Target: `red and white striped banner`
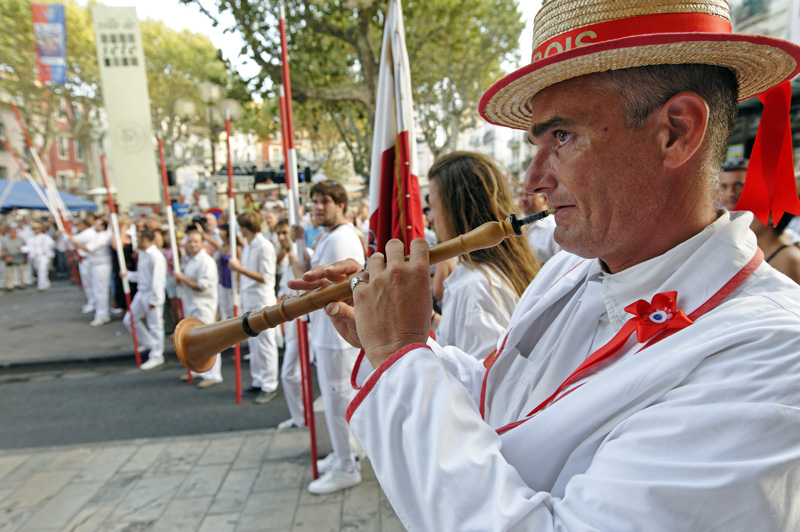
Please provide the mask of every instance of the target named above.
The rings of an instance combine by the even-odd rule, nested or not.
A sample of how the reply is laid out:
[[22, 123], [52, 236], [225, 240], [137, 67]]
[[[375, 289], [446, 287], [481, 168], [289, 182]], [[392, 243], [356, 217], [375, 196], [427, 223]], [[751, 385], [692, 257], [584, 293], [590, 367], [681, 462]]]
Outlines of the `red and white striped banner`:
[[369, 253], [383, 252], [388, 239], [397, 238], [404, 242], [408, 253], [411, 240], [424, 237], [421, 203], [416, 164], [416, 143], [411, 86], [411, 74], [406, 46], [401, 4], [399, 0], [389, 0], [383, 37], [373, 142], [369, 193], [370, 209]]

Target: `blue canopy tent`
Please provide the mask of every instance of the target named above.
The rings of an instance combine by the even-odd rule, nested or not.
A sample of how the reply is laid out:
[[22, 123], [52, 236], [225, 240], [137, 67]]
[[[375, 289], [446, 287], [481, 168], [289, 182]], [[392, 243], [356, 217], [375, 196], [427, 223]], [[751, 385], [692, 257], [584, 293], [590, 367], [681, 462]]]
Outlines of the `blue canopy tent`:
[[[47, 207], [29, 181], [11, 181], [0, 179], [0, 211], [6, 211], [14, 208], [27, 209], [47, 210]], [[69, 211], [93, 211], [97, 209], [97, 205], [91, 201], [80, 198], [71, 194], [59, 191], [59, 195]], [[35, 186], [46, 196], [41, 185], [37, 184]], [[6, 190], [8, 186], [12, 189]]]

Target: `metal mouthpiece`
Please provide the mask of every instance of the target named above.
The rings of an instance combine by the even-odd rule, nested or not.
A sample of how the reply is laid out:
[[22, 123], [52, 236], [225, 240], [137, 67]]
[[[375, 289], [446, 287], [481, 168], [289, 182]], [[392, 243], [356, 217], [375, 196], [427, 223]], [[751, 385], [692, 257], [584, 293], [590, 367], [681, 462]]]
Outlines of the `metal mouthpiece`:
[[522, 226], [530, 224], [543, 219], [550, 215], [554, 214], [557, 211], [554, 209], [550, 209], [524, 217], [518, 220], [514, 214], [510, 215], [512, 226], [517, 236], [522, 236]]

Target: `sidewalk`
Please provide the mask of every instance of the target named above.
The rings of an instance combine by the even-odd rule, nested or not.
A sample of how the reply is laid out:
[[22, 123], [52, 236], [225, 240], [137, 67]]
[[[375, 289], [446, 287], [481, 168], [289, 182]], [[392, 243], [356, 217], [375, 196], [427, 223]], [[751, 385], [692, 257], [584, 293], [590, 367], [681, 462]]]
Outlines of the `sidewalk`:
[[0, 452], [0, 528], [3, 532], [178, 531], [218, 532], [315, 531], [400, 531], [404, 530], [377, 483], [368, 462], [362, 466], [362, 484], [332, 495], [312, 496], [305, 489], [311, 478], [307, 431], [300, 429], [278, 432], [272, 429], [228, 434], [128, 441], [78, 446]]
[[[265, 429], [189, 436], [154, 438], [53, 447], [0, 450], [0, 532], [181, 531], [225, 532], [272, 531], [400, 531], [404, 529], [384, 495], [367, 460], [362, 467], [362, 484], [329, 496], [311, 496], [306, 489], [312, 477], [307, 429]], [[32, 289], [0, 294], [0, 368], [46, 363], [64, 363], [112, 357], [133, 357], [132, 340], [119, 319], [98, 328], [89, 327], [90, 315], [81, 315], [82, 291], [64, 281], [56, 281], [50, 290], [40, 293]]]
[[63, 280], [54, 280], [50, 290], [38, 292], [35, 287], [0, 293], [0, 367], [43, 362], [77, 361], [118, 356], [135, 356], [131, 336], [123, 325], [120, 316], [108, 324], [98, 327], [89, 327], [94, 314], [81, 314], [81, 308], [86, 302], [84, 295], [75, 285]]

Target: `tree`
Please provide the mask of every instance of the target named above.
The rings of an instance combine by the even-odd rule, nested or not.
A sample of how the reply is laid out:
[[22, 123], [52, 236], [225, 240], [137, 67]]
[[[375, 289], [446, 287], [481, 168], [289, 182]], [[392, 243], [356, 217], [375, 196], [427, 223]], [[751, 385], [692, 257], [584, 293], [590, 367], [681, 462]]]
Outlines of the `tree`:
[[[28, 127], [43, 140], [46, 154], [56, 135], [55, 112], [62, 104], [71, 110], [76, 102], [86, 111], [80, 114], [66, 113], [72, 137], [83, 145], [84, 151], [103, 134], [96, 110], [102, 107], [102, 91], [96, 57], [94, 33], [90, 12], [92, 6], [81, 7], [72, 0], [64, 1], [67, 27], [67, 84], [39, 83], [37, 69], [30, 67], [36, 64], [36, 49], [33, 37], [30, 2], [26, 0], [3, 0], [0, 4], [0, 16], [9, 26], [20, 30], [0, 33], [0, 86], [14, 101], [25, 104], [19, 106]], [[150, 100], [153, 127], [163, 135], [166, 153], [172, 154], [175, 146], [180, 144], [184, 153], [191, 152], [192, 133], [198, 133], [205, 137], [208, 131], [205, 107], [198, 106], [198, 116], [188, 121], [182, 121], [175, 116], [174, 103], [179, 97], [190, 97], [197, 101], [197, 87], [200, 82], [210, 80], [220, 85], [229, 97], [239, 100], [245, 109], [244, 128], [266, 139], [274, 129], [274, 123], [259, 121], [259, 107], [252, 101], [246, 84], [206, 36], [186, 31], [176, 31], [157, 21], [145, 20], [140, 25]]]
[[[408, 0], [404, 5], [407, 44], [412, 70], [412, 85], [424, 136], [435, 152], [453, 148], [458, 133], [473, 121], [479, 95], [497, 75], [504, 60], [514, 62], [516, 42], [523, 27], [515, 0]], [[355, 172], [368, 176], [382, 31], [386, 0], [286, 0], [287, 33], [292, 74], [293, 99], [300, 104], [313, 100], [325, 103], [332, 119], [352, 153]], [[277, 18], [279, 0], [215, 0], [215, 10], [204, 6], [205, 0], [180, 0], [185, 3], [194, 3], [218, 25], [215, 12], [232, 14], [237, 24], [230, 31], [239, 31], [246, 44], [241, 52], [250, 56], [261, 68], [261, 73], [252, 81], [255, 87], [268, 91], [280, 82], [280, 46]], [[445, 137], [443, 142], [434, 139]]]
[[[73, 1], [64, 2], [67, 28], [67, 79], [64, 85], [47, 82], [43, 84], [38, 79], [38, 68], [32, 68], [36, 63], [36, 47], [34, 39], [30, 2], [26, 0], [4, 0], [0, 5], [0, 18], [7, 27], [15, 30], [0, 33], [0, 87], [18, 106], [26, 126], [33, 137], [39, 137], [45, 157], [55, 139], [57, 131], [55, 120], [58, 110], [65, 107], [68, 111], [62, 114], [68, 120], [72, 137], [86, 150], [97, 135], [97, 115], [89, 111], [98, 107], [100, 85], [95, 53], [92, 24], [87, 9], [79, 6]], [[83, 113], [72, 113], [78, 105], [83, 109]]]
[[[176, 147], [180, 147], [180, 153], [192, 153], [190, 142], [196, 141], [193, 133], [205, 138], [209, 131], [205, 106], [199, 105], [197, 86], [204, 81], [211, 81], [220, 85], [225, 89], [229, 78], [225, 63], [219, 56], [219, 52], [207, 37], [187, 30], [175, 31], [159, 21], [147, 20], [140, 23], [140, 28], [147, 75], [148, 90], [151, 98], [150, 104], [153, 127], [162, 135], [165, 152], [170, 155], [176, 153]], [[176, 116], [175, 103], [179, 98], [188, 98], [198, 103], [194, 116], [183, 118]]]

